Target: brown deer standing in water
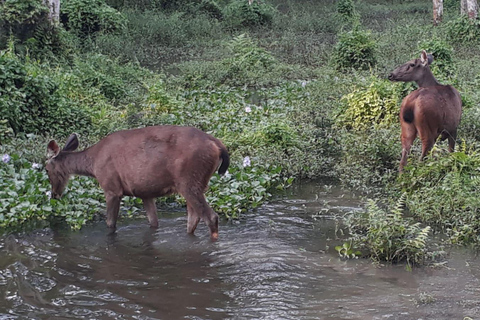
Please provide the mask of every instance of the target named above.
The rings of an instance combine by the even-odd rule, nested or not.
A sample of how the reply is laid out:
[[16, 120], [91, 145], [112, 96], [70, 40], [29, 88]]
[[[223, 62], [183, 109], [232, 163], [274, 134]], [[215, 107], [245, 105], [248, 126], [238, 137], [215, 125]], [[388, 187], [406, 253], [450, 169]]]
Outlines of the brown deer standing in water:
[[193, 234], [200, 220], [204, 220], [209, 228], [212, 240], [218, 239], [218, 216], [208, 205], [204, 196], [209, 180], [216, 170], [222, 175], [227, 171], [229, 164], [229, 156], [227, 150], [221, 141], [195, 128], [176, 126], [153, 126], [142, 128], [115, 132], [107, 136], [94, 145], [80, 152], [73, 152], [78, 146], [78, 137], [74, 134], [70, 135], [62, 151], [54, 139], [47, 145], [48, 157], [46, 168], [52, 188], [52, 197], [60, 198], [71, 175], [82, 175], [96, 178], [104, 192], [107, 205], [106, 222], [108, 227], [115, 231], [121, 198], [125, 196], [134, 196], [142, 199], [150, 225], [155, 228], [159, 226], [155, 198], [175, 193], [182, 195], [187, 202], [187, 232]]
[[415, 81], [420, 88], [411, 93], [403, 99], [400, 110], [402, 154], [399, 169], [401, 173], [407, 162], [407, 158], [414, 140], [418, 134], [422, 143], [422, 152], [420, 158], [421, 161], [433, 147], [437, 138], [441, 135], [442, 140], [448, 139], [449, 145], [449, 151], [453, 153], [457, 132], [457, 128], [460, 122], [462, 111], [462, 103], [460, 95], [456, 89], [450, 85], [442, 85], [436, 80], [431, 71], [429, 66], [433, 60], [433, 56], [428, 54], [423, 50], [419, 59], [413, 59], [395, 69], [387, 78], [392, 81], [401, 81], [406, 82]]

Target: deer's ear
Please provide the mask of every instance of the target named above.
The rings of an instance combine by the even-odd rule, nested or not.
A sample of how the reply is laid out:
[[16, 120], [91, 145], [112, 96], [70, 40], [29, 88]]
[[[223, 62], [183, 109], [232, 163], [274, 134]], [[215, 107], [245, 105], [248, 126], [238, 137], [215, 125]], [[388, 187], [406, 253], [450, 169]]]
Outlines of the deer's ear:
[[63, 147], [63, 151], [73, 151], [77, 149], [79, 145], [79, 143], [77, 135], [74, 133], [72, 134], [71, 134], [67, 140], [64, 149]]
[[59, 153], [60, 152], [60, 148], [57, 143], [53, 140], [52, 140], [48, 143], [47, 148], [47, 159], [49, 160], [56, 157]]
[[425, 50], [422, 50], [422, 52], [420, 58], [423, 66], [429, 65], [433, 60], [433, 56], [429, 55], [431, 56], [431, 60], [430, 62], [429, 56]]
[[429, 66], [434, 60], [434, 58], [432, 54], [427, 54], [428, 62]]

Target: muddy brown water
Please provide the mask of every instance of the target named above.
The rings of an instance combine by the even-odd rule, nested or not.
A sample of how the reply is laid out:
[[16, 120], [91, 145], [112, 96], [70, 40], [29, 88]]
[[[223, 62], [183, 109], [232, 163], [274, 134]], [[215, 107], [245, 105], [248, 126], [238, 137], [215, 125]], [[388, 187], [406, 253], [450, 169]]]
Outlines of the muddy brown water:
[[163, 213], [159, 230], [149, 230], [145, 219], [123, 220], [115, 236], [107, 236], [104, 222], [95, 223], [78, 232], [46, 229], [33, 232], [5, 236], [0, 239], [0, 319], [330, 319], [449, 319], [480, 319], [480, 262], [471, 251], [459, 249], [452, 250], [445, 265], [439, 268], [423, 267], [409, 272], [402, 266], [377, 267], [368, 260], [341, 260], [335, 252], [335, 213], [359, 209], [360, 202], [346, 192], [333, 189], [325, 193], [320, 184], [311, 183], [295, 188], [292, 194], [262, 207], [235, 223], [223, 223], [220, 227], [220, 240], [211, 244], [205, 225], [198, 228], [196, 238], [185, 234], [186, 220], [184, 212]]

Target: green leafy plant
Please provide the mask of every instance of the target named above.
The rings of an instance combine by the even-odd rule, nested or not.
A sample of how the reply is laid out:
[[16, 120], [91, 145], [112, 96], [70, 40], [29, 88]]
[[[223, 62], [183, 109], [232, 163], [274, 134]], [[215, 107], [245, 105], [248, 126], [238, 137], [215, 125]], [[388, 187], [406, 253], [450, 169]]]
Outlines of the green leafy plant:
[[480, 156], [476, 150], [467, 150], [464, 144], [461, 151], [448, 154], [434, 150], [431, 156], [422, 163], [413, 163], [399, 179], [400, 187], [409, 195], [407, 203], [409, 209], [414, 216], [445, 231], [451, 242], [462, 244], [479, 242], [480, 222], [479, 216], [480, 208], [480, 201], [478, 197], [478, 189], [480, 185]]
[[[21, 0], [17, 1], [11, 0], [5, 0], [0, 5], [0, 19], [3, 23], [0, 29], [0, 39], [5, 36], [4, 41], [10, 36], [13, 36], [22, 41], [24, 41], [33, 36], [35, 27], [43, 23], [48, 23], [47, 19], [48, 9], [41, 0]], [[5, 41], [2, 45], [6, 45]]]
[[344, 32], [340, 33], [338, 37], [338, 41], [333, 50], [333, 63], [338, 70], [359, 69], [368, 69], [374, 66], [377, 62], [376, 51], [376, 43], [369, 31], [363, 30], [359, 27], [355, 27], [352, 31]]
[[238, 79], [240, 83], [242, 80], [252, 78], [255, 74], [259, 74], [272, 71], [275, 64], [276, 60], [270, 53], [259, 47], [247, 34], [241, 34], [230, 41], [225, 45], [230, 52], [232, 57], [223, 60], [223, 63], [227, 69], [225, 76], [230, 79]]
[[419, 222], [415, 222], [410, 218], [404, 216], [403, 209], [407, 195], [403, 194], [398, 200], [395, 206], [388, 211], [379, 207], [377, 203], [372, 200], [368, 201], [365, 212], [351, 212], [346, 216], [345, 223], [349, 230], [353, 243], [364, 248], [375, 261], [397, 262], [406, 261], [408, 267], [414, 264], [422, 262], [426, 252], [426, 248], [430, 230], [430, 226], [422, 227]]
[[340, 246], [336, 246], [335, 249], [339, 254], [340, 257], [348, 259], [351, 259], [360, 257], [363, 254], [359, 251], [354, 249], [352, 243], [354, 241], [349, 241], [351, 242], [346, 242], [342, 245]]
[[337, 3], [337, 12], [346, 20], [350, 20], [358, 18], [358, 15], [355, 9], [353, 0], [339, 0]]
[[78, 129], [82, 131], [88, 128], [90, 121], [88, 114], [85, 110], [72, 106], [66, 98], [62, 96], [59, 90], [60, 85], [55, 78], [37, 63], [33, 62], [24, 63], [11, 51], [0, 51], [0, 69], [3, 73], [0, 77], [0, 107], [3, 112], [0, 115], [0, 119], [7, 120], [9, 127], [16, 133], [59, 132], [64, 133], [63, 129], [73, 130]]
[[248, 1], [238, 0], [233, 0], [224, 8], [223, 13], [225, 23], [227, 23], [230, 28], [239, 29], [237, 28], [247, 27], [266, 26], [271, 25], [276, 11], [272, 6], [267, 3], [263, 2], [260, 3], [256, 1], [249, 5]]
[[47, 176], [40, 163], [31, 163], [14, 154], [3, 154], [3, 160], [0, 164], [0, 228], [14, 228], [28, 222], [55, 218], [60, 216], [72, 229], [78, 229], [95, 216], [104, 207], [103, 195], [96, 182], [87, 178], [74, 178], [69, 185], [67, 194], [60, 200], [50, 199], [48, 194], [50, 189]]
[[455, 66], [453, 59], [453, 47], [445, 41], [437, 38], [431, 38], [431, 39], [423, 41], [418, 44], [418, 56], [420, 56], [421, 50], [425, 50], [433, 55], [434, 61], [431, 67], [433, 73], [437, 78], [437, 76], [450, 77], [456, 73]]
[[228, 218], [239, 218], [242, 213], [249, 209], [256, 208], [271, 197], [270, 190], [274, 189], [277, 187], [282, 189], [291, 185], [293, 179], [283, 179], [280, 174], [281, 172], [281, 167], [266, 167], [254, 162], [254, 165], [238, 166], [233, 166], [229, 168], [229, 173], [225, 176], [221, 178], [217, 175], [213, 176], [210, 183], [210, 188], [207, 194], [207, 201], [218, 213], [222, 213]]
[[107, 5], [103, 0], [70, 0], [62, 2], [61, 10], [61, 20], [67, 29], [67, 30], [71, 30], [81, 36], [85, 36], [92, 35], [100, 31], [105, 32], [112, 32], [123, 29], [126, 23], [126, 19], [121, 13]]
[[446, 32], [448, 37], [452, 42], [461, 43], [477, 42], [480, 37], [480, 20], [478, 19], [472, 20], [463, 15], [459, 17], [446, 23]]
[[342, 97], [340, 107], [337, 118], [337, 123], [341, 126], [351, 129], [358, 130], [363, 130], [371, 128], [384, 128], [398, 122], [398, 111], [400, 99], [400, 94], [399, 86], [388, 81], [380, 79], [376, 77], [372, 77], [369, 86], [361, 86], [354, 88], [352, 92], [347, 94]]

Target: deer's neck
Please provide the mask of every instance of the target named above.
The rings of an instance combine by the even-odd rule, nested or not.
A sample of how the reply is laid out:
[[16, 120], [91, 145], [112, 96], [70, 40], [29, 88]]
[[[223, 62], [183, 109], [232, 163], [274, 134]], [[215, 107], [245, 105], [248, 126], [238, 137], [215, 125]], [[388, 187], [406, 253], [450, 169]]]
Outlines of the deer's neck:
[[77, 152], [71, 152], [67, 153], [64, 159], [63, 164], [66, 170], [69, 174], [80, 175], [86, 176], [95, 177], [93, 171], [93, 158], [90, 157], [88, 153], [88, 149], [83, 151]]
[[438, 82], [429, 68], [426, 68], [424, 74], [422, 78], [416, 81], [416, 82], [419, 87], [422, 87], [437, 86], [441, 84]]

